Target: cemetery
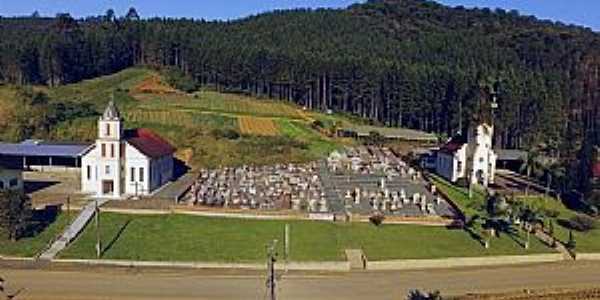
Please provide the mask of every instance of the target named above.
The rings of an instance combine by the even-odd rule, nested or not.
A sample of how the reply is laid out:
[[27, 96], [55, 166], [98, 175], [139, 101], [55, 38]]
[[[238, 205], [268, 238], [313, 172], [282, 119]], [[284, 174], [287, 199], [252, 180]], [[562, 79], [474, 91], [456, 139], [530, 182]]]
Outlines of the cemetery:
[[237, 168], [224, 168], [216, 170], [201, 170], [198, 181], [192, 185], [188, 201], [190, 205], [200, 205], [230, 208], [273, 210], [278, 209], [307, 210], [311, 212], [329, 212], [327, 202], [322, 193], [321, 182], [318, 175], [318, 167], [317, 163], [302, 165], [293, 165], [295, 164], [256, 167], [245, 166]]
[[188, 195], [185, 199], [190, 206], [265, 211], [289, 211], [340, 216], [355, 215], [369, 215], [380, 213], [388, 216], [409, 217], [438, 217], [454, 219], [457, 213], [452, 207], [437, 191], [435, 186], [427, 183], [420, 172], [411, 167], [388, 148], [372, 146], [360, 146], [332, 152], [326, 160], [303, 164], [282, 164], [262, 167], [244, 166], [236, 168], [205, 169], [201, 170], [198, 180], [193, 184]]
[[420, 172], [411, 167], [390, 149], [373, 146], [363, 146], [355, 148], [349, 148], [342, 152], [334, 152], [328, 157], [326, 173], [322, 177], [324, 187], [332, 202], [332, 206], [356, 214], [366, 214], [374, 212], [379, 212], [389, 215], [409, 217], [421, 217], [432, 216], [443, 217], [452, 219], [456, 217], [456, 213], [449, 203], [437, 192], [436, 186], [428, 183]]

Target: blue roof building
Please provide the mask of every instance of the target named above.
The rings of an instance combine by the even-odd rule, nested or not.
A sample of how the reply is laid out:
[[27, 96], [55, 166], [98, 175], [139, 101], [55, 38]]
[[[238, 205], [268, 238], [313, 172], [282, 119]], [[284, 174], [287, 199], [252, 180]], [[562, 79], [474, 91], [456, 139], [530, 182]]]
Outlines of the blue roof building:
[[91, 149], [92, 145], [88, 144], [60, 143], [50, 143], [39, 140], [27, 140], [20, 143], [0, 143], [0, 163], [14, 165], [20, 163], [24, 169], [30, 166], [52, 166], [79, 167], [81, 162], [81, 157]]

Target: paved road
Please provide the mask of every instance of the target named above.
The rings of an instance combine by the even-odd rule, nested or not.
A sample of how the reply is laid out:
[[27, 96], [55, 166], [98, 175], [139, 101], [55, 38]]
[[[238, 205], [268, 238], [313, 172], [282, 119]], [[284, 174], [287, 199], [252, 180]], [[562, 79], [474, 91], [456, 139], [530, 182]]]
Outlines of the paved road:
[[[457, 295], [472, 292], [503, 292], [554, 287], [586, 288], [600, 285], [600, 262], [577, 262], [491, 268], [479, 268], [455, 270], [388, 272], [374, 273], [314, 274], [288, 274], [279, 285], [280, 299], [292, 300], [317, 299], [347, 300], [358, 299], [404, 299], [409, 289], [438, 290], [447, 295]], [[103, 299], [143, 300], [160, 299], [264, 299], [264, 279], [258, 274], [234, 274], [216, 275], [214, 271], [161, 271], [153, 270], [135, 271], [98, 269], [83, 271], [11, 270], [3, 269], [0, 273], [7, 281], [10, 290], [25, 288], [24, 292], [17, 299], [71, 300], [78, 299], [92, 300]]]

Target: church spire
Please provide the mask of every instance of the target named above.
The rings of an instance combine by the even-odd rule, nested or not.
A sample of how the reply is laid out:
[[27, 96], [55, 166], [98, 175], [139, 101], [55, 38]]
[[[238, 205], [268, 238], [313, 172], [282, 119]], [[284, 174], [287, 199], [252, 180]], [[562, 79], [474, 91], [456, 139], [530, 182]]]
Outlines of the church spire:
[[121, 118], [120, 113], [118, 109], [114, 103], [114, 100], [111, 100], [105, 110], [103, 114], [103, 119], [106, 120], [118, 120]]

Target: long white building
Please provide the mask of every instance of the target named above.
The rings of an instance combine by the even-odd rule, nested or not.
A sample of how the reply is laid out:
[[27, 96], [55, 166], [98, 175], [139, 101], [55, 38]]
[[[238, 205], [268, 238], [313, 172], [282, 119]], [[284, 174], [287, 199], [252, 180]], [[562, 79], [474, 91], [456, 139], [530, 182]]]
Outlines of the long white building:
[[493, 127], [486, 124], [481, 124], [478, 126], [470, 129], [468, 133], [467, 139], [460, 135], [453, 137], [439, 150], [437, 155], [436, 172], [439, 175], [452, 182], [456, 182], [461, 178], [470, 178], [472, 184], [478, 184], [487, 187], [489, 184], [494, 182], [497, 156], [492, 147]]
[[173, 155], [175, 148], [155, 133], [148, 129], [123, 130], [123, 121], [117, 108], [111, 101], [98, 122], [98, 138], [95, 144], [82, 158], [82, 172], [81, 181], [82, 191], [93, 195], [97, 197], [118, 199], [133, 196], [149, 195], [173, 179], [174, 165]]

